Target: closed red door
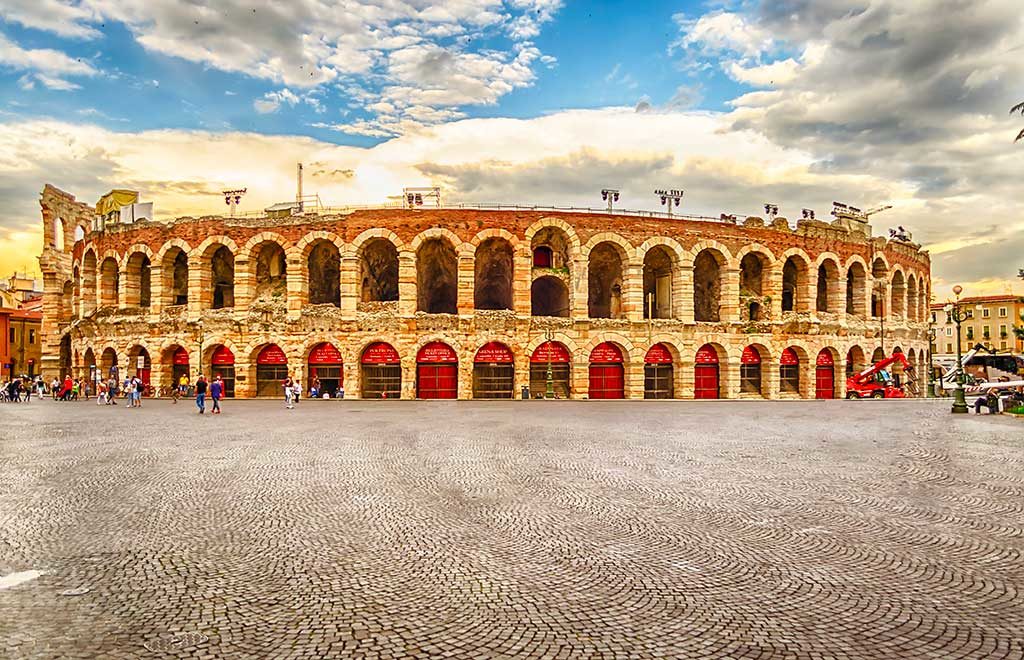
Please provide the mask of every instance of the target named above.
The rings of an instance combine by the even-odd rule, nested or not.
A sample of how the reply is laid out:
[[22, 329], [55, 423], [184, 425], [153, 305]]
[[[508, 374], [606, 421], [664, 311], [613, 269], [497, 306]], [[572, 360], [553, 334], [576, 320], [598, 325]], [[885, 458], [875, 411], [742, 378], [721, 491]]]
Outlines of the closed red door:
[[589, 399], [624, 399], [624, 376], [622, 364], [591, 364], [589, 368]]
[[419, 364], [417, 370], [417, 397], [423, 399], [457, 399], [457, 381], [458, 375], [457, 364], [447, 363], [439, 364]]
[[835, 394], [834, 389], [834, 366], [816, 366], [816, 399], [833, 399]]
[[697, 364], [694, 369], [695, 379], [694, 383], [695, 387], [694, 394], [696, 399], [719, 399], [719, 372], [717, 364]]

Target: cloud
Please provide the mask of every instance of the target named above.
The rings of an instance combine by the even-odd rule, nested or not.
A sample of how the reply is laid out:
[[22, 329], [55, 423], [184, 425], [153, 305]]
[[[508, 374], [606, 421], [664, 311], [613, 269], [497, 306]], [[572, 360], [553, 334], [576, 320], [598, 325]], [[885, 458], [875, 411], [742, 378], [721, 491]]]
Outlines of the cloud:
[[284, 89], [267, 93], [260, 99], [255, 100], [253, 105], [257, 113], [264, 114], [274, 113], [278, 111], [283, 102], [293, 107], [300, 101], [299, 97], [285, 87]]
[[25, 49], [0, 34], [0, 67], [16, 71], [28, 71], [18, 80], [22, 89], [32, 89], [36, 81], [49, 89], [60, 90], [70, 90], [80, 88], [77, 84], [64, 80], [62, 76], [94, 76], [99, 72], [89, 63], [69, 56], [63, 52], [51, 49]]
[[[556, 59], [540, 52], [530, 40], [539, 35], [541, 26], [553, 20], [563, 1], [559, 0], [458, 0], [433, 4], [418, 0], [316, 0], [263, 4], [239, 0], [222, 0], [212, 5], [154, 0], [86, 0], [54, 12], [61, 20], [55, 21], [25, 0], [14, 0], [18, 6], [11, 19], [65, 36], [96, 37], [103, 21], [120, 21], [144, 49], [228, 72], [235, 72], [272, 82], [299, 95], [317, 113], [326, 111], [321, 99], [303, 95], [303, 91], [361, 83], [370, 101], [392, 102], [397, 108], [391, 116], [363, 112], [358, 119], [366, 124], [365, 134], [389, 135], [408, 126], [414, 130], [426, 121], [422, 109], [415, 118], [406, 108], [430, 106], [441, 121], [456, 116], [442, 111], [469, 105], [490, 105], [513, 90], [534, 84], [534, 66], [555, 67]], [[253, 103], [257, 113], [268, 114], [295, 105], [273, 90]], [[45, 6], [56, 0], [42, 0]]]
[[26, 27], [47, 31], [63, 37], [90, 39], [98, 38], [102, 34], [92, 25], [98, 18], [87, 3], [69, 2], [58, 0], [4, 0], [2, 16], [5, 21], [20, 24]]

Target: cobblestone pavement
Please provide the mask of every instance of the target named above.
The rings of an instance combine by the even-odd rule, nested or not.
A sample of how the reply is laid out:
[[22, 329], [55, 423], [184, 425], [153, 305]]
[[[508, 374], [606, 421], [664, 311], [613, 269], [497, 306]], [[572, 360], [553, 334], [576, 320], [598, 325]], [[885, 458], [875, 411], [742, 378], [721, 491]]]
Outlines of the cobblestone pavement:
[[292, 412], [276, 402], [228, 402], [223, 416], [199, 416], [188, 403], [149, 402], [140, 410], [38, 401], [0, 409], [0, 656], [49, 658], [534, 657], [611, 658], [1023, 658], [1024, 652], [1024, 423], [1003, 416], [951, 416], [946, 402], [303, 402]]

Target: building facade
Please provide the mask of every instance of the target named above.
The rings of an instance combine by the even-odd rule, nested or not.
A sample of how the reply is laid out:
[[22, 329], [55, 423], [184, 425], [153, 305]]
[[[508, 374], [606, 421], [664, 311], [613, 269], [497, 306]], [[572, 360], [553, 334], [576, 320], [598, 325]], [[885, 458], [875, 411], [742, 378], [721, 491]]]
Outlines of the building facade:
[[0, 307], [0, 380], [6, 380], [16, 376], [28, 376], [33, 377], [41, 372], [42, 340], [42, 313], [38, 311], [4, 308]]
[[[1009, 294], [968, 297], [959, 299], [961, 304], [973, 316], [961, 324], [963, 352], [979, 343], [993, 350], [1018, 354], [1024, 353], [1024, 341], [1015, 335], [1014, 328], [1024, 326], [1021, 316], [1024, 312], [1024, 296]], [[935, 330], [934, 357], [955, 362], [956, 346], [956, 325], [949, 322], [943, 309], [944, 303], [935, 303], [930, 306], [931, 320]]]
[[44, 371], [50, 375], [69, 368], [77, 375], [138, 372], [156, 388], [168, 387], [181, 373], [221, 374], [234, 397], [277, 396], [287, 374], [334, 394], [342, 386], [345, 398], [508, 398], [549, 394], [571, 398], [821, 398], [845, 396], [845, 376], [884, 351], [901, 350], [915, 363], [928, 347], [929, 256], [915, 245], [870, 236], [870, 227], [803, 219], [792, 229], [786, 220], [705, 221], [624, 213], [577, 213], [540, 210], [408, 209], [384, 208], [278, 218], [185, 217], [168, 222], [147, 221], [92, 230], [95, 210], [49, 185], [41, 195], [45, 245], [40, 261], [44, 277]]

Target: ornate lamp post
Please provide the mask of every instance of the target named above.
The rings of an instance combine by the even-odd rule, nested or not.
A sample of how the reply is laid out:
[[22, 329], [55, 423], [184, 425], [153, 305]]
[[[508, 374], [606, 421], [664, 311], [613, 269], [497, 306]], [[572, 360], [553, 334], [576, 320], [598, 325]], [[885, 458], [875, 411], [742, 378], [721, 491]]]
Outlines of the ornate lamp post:
[[961, 323], [971, 317], [969, 310], [962, 310], [959, 301], [959, 297], [963, 289], [959, 284], [952, 288], [955, 295], [955, 302], [947, 303], [944, 307], [947, 317], [947, 323], [951, 322], [956, 324], [956, 387], [954, 391], [954, 401], [950, 413], [963, 414], [968, 413], [964, 390], [964, 374], [961, 355]]
[[199, 356], [199, 367], [197, 376], [202, 374], [203, 367], [202, 364], [203, 349], [204, 335], [203, 322], [200, 318], [196, 323], [196, 333], [198, 337], [198, 344], [199, 348], [198, 352]]
[[[552, 347], [549, 345], [547, 349], [546, 385], [545, 398], [550, 399], [554, 398], [553, 377], [551, 354]], [[548, 344], [553, 340], [554, 332], [549, 328], [545, 330], [545, 339]]]
[[939, 397], [936, 391], [935, 374], [933, 361], [934, 347], [935, 341], [937, 334], [936, 329], [929, 324], [928, 335], [929, 339], [928, 360], [929, 378], [928, 376], [929, 388], [929, 396], [933, 398]]

